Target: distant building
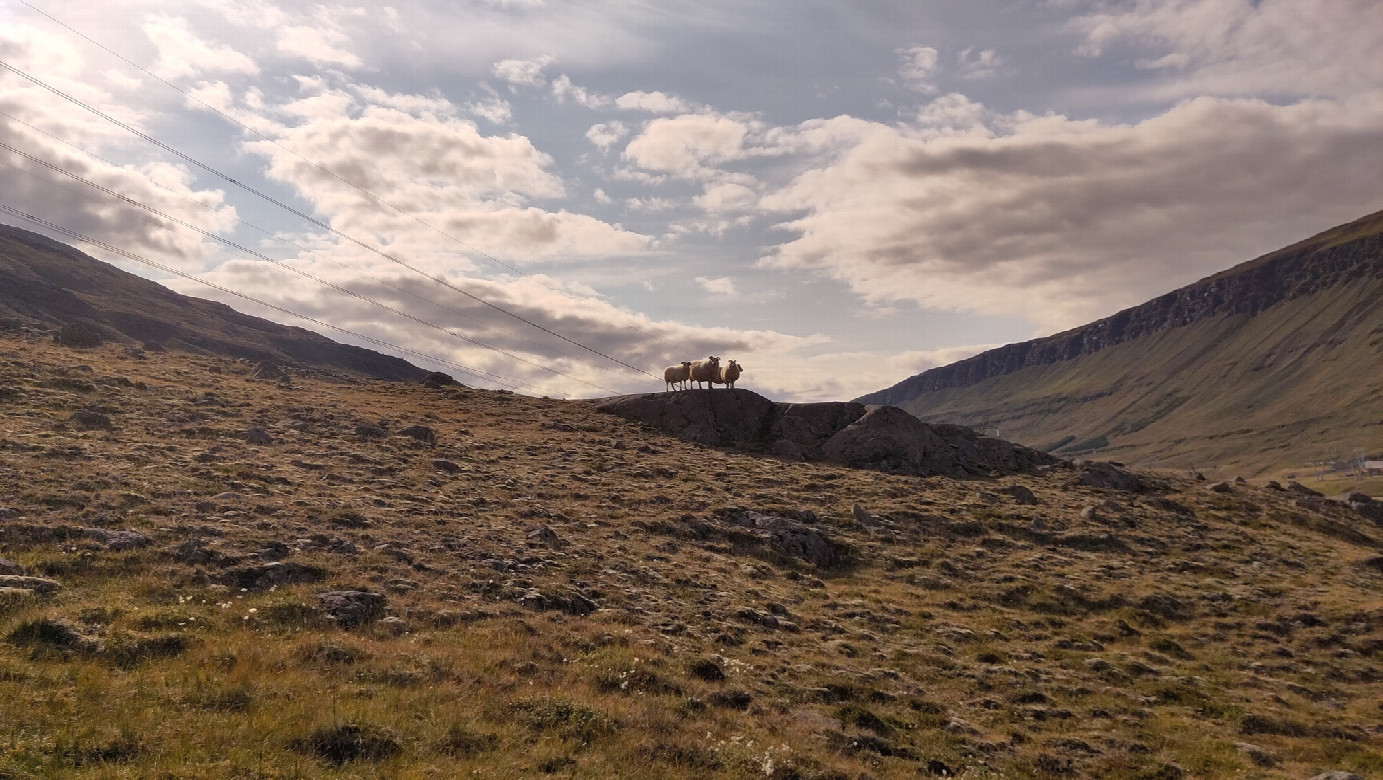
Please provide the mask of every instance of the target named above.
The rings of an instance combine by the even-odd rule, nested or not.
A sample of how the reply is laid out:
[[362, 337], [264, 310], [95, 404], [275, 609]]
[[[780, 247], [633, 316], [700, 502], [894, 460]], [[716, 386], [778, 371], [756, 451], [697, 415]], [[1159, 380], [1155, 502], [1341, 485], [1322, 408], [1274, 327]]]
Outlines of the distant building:
[[1369, 475], [1383, 475], [1383, 460], [1370, 460], [1364, 462], [1363, 467], [1364, 472]]

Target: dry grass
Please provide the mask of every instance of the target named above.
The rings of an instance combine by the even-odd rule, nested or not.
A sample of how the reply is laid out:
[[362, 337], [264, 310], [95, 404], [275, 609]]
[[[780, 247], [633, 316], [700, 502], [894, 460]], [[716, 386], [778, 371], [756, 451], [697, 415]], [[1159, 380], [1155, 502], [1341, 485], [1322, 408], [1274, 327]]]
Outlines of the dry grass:
[[[909, 777], [946, 772], [967, 777], [1304, 777], [1329, 768], [1383, 774], [1383, 584], [1377, 526], [1346, 509], [1251, 486], [1213, 494], [1201, 483], [1170, 480], [1162, 498], [1081, 487], [1071, 471], [973, 482], [899, 477], [704, 449], [652, 434], [579, 404], [468, 390], [298, 378], [288, 385], [249, 379], [250, 365], [173, 353], [136, 357], [117, 347], [75, 352], [34, 337], [0, 341], [0, 507], [0, 557], [62, 586], [53, 594], [10, 593], [0, 601], [0, 777], [511, 777]], [[735, 507], [800, 519], [852, 552], [847, 563], [825, 571], [743, 542], [722, 511]], [[317, 593], [345, 588], [385, 594], [391, 618], [344, 630], [320, 610]], [[1030, 487], [1040, 503], [1023, 506], [994, 491], [1010, 483]], [[80, 427], [71, 417], [80, 408], [107, 414], [112, 427]], [[148, 540], [127, 545], [85, 529], [132, 530]], [[256, 577], [275, 560], [292, 566], [277, 585]], [[413, 424], [435, 430], [435, 446], [397, 432]], [[275, 443], [248, 445], [249, 427], [261, 427]]]

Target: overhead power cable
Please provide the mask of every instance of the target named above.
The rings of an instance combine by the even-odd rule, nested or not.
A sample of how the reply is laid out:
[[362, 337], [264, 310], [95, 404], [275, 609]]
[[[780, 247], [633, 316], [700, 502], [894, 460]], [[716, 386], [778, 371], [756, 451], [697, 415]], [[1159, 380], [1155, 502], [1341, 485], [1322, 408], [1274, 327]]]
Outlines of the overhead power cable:
[[426, 361], [455, 368], [482, 381], [505, 385], [512, 388], [533, 386], [526, 383], [481, 370], [447, 359], [415, 350], [331, 324], [311, 316], [298, 313], [247, 294], [204, 279], [80, 233], [0, 202], [0, 211], [29, 221], [55, 232], [141, 264], [203, 285], [274, 311], [285, 314], [372, 344]]
[[[337, 292], [352, 297], [421, 325], [431, 328], [452, 337], [548, 372], [608, 393], [616, 391], [571, 375], [500, 348], [458, 333], [335, 283], [231, 241], [83, 177], [11, 146], [0, 140], [0, 148], [36, 163], [132, 206], [148, 212], [236, 251], [241, 252], [313, 281]], [[30, 173], [10, 165], [22, 173]]]
[[[555, 353], [559, 357], [578, 362], [600, 371], [609, 371], [613, 369], [559, 349], [549, 344], [541, 344], [517, 332], [486, 321], [461, 310], [384, 279], [372, 275], [353, 266], [311, 249], [235, 216], [236, 223], [286, 245], [359, 275], [364, 278], [420, 301], [447, 311], [480, 325], [532, 345], [540, 353]], [[58, 137], [0, 109], [0, 115], [92, 159], [117, 169], [121, 166], [78, 145]], [[220, 215], [215, 207], [172, 189], [137, 171], [129, 171], [161, 190], [203, 210]]]
[[[376, 203], [386, 207], [449, 239], [473, 253], [481, 256], [551, 291], [573, 300], [572, 296], [561, 289], [550, 286], [528, 273], [484, 251], [406, 211], [324, 166], [292, 149], [285, 146], [270, 136], [230, 115], [160, 76], [25, 0], [19, 0], [23, 5], [98, 48], [223, 118], [357, 191]], [[660, 337], [633, 325], [628, 325], [630, 329], [669, 347], [675, 346]]]
[[178, 150], [0, 59], [0, 67], [13, 73], [198, 168], [205, 171], [357, 246], [438, 283], [483, 305], [560, 339], [652, 379], [659, 379], [649, 372], [579, 342], [450, 283], [441, 277], [434, 277], [407, 262], [351, 236]]

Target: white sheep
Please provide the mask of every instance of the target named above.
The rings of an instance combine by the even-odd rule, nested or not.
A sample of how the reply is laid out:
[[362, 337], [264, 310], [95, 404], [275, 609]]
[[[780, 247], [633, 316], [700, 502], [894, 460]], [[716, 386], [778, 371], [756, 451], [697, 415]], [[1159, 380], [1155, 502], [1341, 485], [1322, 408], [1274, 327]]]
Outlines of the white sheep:
[[714, 383], [725, 384], [733, 390], [735, 381], [739, 378], [742, 372], [742, 368], [735, 360], [731, 360], [728, 365], [719, 368], [716, 378], [712, 380]]
[[665, 381], [669, 392], [673, 389], [674, 385], [683, 385], [690, 380], [692, 363], [689, 361], [684, 361], [679, 365], [666, 367], [664, 373]]
[[708, 389], [712, 387], [712, 383], [719, 373], [719, 357], [710, 356], [704, 361], [693, 361], [690, 367], [690, 381], [696, 384], [700, 389], [700, 382], [706, 382]]

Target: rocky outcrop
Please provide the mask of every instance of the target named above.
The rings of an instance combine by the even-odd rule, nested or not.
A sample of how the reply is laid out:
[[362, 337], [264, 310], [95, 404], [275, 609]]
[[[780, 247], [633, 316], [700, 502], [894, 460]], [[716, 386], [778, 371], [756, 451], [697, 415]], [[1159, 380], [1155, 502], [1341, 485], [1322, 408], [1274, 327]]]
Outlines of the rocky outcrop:
[[981, 476], [996, 472], [1026, 472], [1058, 462], [1056, 458], [1019, 445], [979, 435], [962, 426], [926, 424], [897, 407], [869, 407], [853, 402], [798, 404], [776, 403], [747, 390], [695, 390], [616, 397], [595, 402], [596, 409], [640, 422], [689, 442], [767, 452], [792, 460], [828, 461], [848, 466], [909, 475]]
[[1225, 315], [1254, 315], [1280, 302], [1315, 293], [1339, 283], [1364, 277], [1383, 278], [1383, 213], [1370, 216], [1225, 271], [1090, 324], [1044, 338], [1004, 346], [949, 365], [925, 371], [890, 387], [858, 398], [861, 403], [902, 405], [925, 393], [964, 387], [1027, 368], [1070, 360], [1158, 332]]

